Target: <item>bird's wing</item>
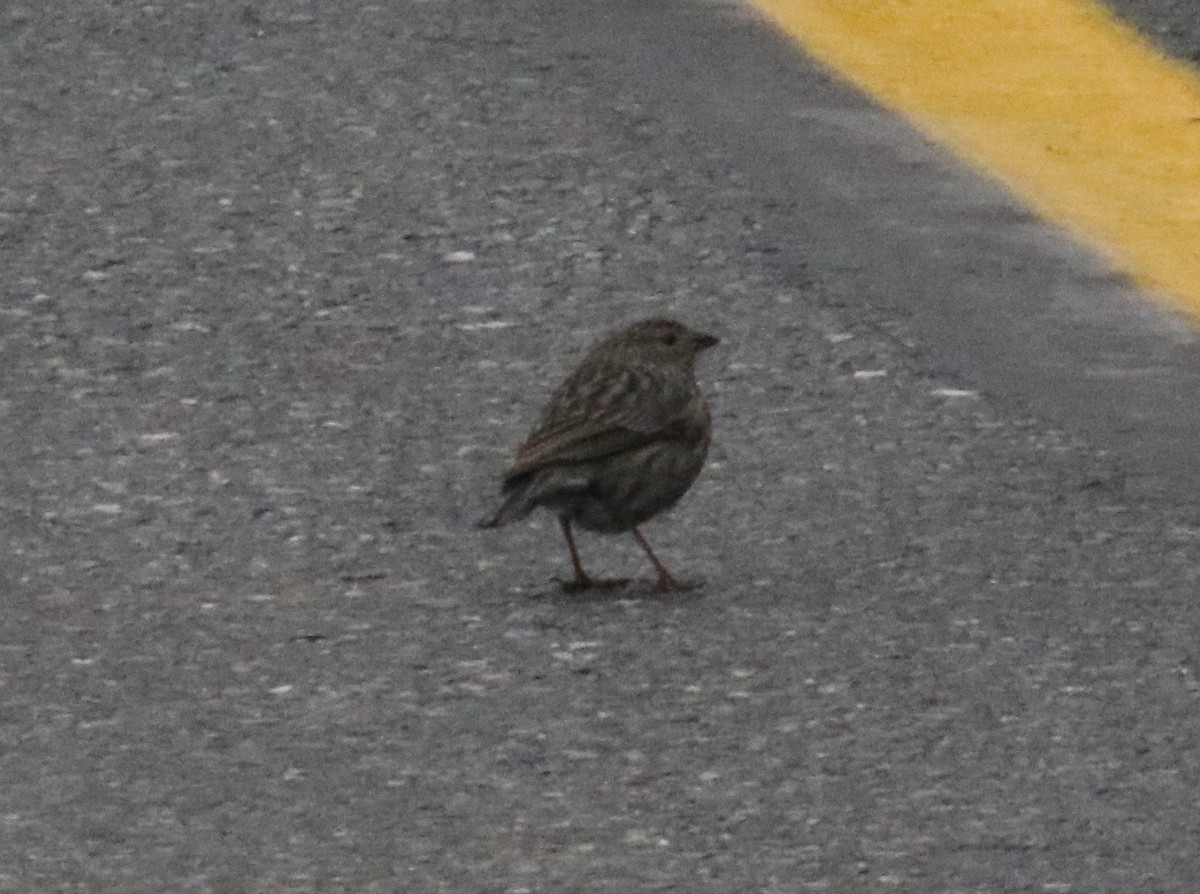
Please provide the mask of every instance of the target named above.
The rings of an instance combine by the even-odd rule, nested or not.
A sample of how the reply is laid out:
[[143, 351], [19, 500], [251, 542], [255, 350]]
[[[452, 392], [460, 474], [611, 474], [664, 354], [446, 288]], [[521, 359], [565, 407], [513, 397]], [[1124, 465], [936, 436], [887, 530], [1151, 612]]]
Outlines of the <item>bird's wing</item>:
[[646, 370], [629, 370], [592, 385], [584, 370], [580, 370], [554, 395], [542, 421], [517, 452], [514, 464], [505, 479], [512, 481], [550, 463], [575, 463], [598, 459], [642, 446], [677, 429], [680, 417], [687, 409], [691, 389], [678, 383], [666, 381]]

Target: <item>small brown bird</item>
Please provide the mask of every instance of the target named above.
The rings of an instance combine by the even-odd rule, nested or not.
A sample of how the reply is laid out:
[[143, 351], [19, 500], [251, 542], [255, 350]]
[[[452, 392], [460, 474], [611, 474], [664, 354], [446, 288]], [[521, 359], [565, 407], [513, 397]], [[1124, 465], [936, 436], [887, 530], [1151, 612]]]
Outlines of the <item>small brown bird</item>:
[[517, 451], [514, 463], [502, 481], [503, 505], [480, 526], [497, 527], [522, 518], [540, 505], [558, 514], [576, 578], [563, 588], [574, 590], [609, 582], [594, 581], [584, 571], [573, 537], [572, 524], [603, 533], [630, 531], [657, 570], [659, 590], [672, 590], [680, 586], [653, 552], [637, 526], [674, 505], [686, 492], [702, 468], [711, 440], [711, 419], [707, 403], [694, 377], [697, 353], [719, 343], [717, 338], [668, 319], [649, 319], [608, 336], [596, 346], [553, 395], [538, 425]]

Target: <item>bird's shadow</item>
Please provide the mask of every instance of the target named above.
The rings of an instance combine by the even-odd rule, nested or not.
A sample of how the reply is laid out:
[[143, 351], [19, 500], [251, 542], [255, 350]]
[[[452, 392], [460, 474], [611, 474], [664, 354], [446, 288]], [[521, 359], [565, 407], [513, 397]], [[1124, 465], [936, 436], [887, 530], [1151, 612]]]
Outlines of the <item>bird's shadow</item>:
[[539, 600], [576, 603], [581, 602], [612, 602], [632, 600], [661, 602], [696, 599], [703, 595], [704, 581], [679, 581], [679, 586], [671, 589], [662, 589], [657, 581], [632, 579], [594, 580], [588, 585], [580, 585], [573, 581], [566, 581], [555, 578], [546, 587], [541, 587], [532, 594], [532, 598]]

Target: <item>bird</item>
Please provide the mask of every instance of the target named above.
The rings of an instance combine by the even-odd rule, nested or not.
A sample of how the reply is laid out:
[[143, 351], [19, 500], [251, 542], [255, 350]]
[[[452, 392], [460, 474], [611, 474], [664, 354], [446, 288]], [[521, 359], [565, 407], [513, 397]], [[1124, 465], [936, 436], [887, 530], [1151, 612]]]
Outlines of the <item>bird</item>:
[[656, 318], [639, 321], [602, 339], [553, 393], [536, 426], [519, 448], [501, 484], [502, 504], [478, 526], [493, 529], [524, 518], [540, 506], [556, 514], [569, 551], [574, 578], [561, 584], [569, 593], [593, 587], [628, 584], [627, 580], [600, 581], [587, 575], [576, 547], [573, 526], [601, 533], [631, 532], [657, 572], [657, 591], [685, 589], [656, 556], [639, 528], [644, 522], [674, 506], [689, 489], [703, 467], [710, 446], [712, 426], [709, 405], [695, 378], [696, 356], [719, 343], [719, 338], [670, 319]]

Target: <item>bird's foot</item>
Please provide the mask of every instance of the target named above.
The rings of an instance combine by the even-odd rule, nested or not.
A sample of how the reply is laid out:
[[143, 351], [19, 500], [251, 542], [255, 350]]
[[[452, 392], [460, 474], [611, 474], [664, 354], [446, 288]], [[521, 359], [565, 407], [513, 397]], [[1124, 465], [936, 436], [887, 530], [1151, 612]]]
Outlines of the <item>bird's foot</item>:
[[613, 579], [599, 579], [588, 577], [578, 577], [572, 580], [555, 579], [564, 593], [578, 593], [590, 590], [602, 590], [622, 588], [628, 586], [630, 582], [629, 578]]
[[684, 593], [700, 589], [704, 584], [703, 580], [687, 581], [681, 581], [669, 575], [665, 575], [660, 577], [653, 587], [653, 591], [660, 594], [677, 593]]

